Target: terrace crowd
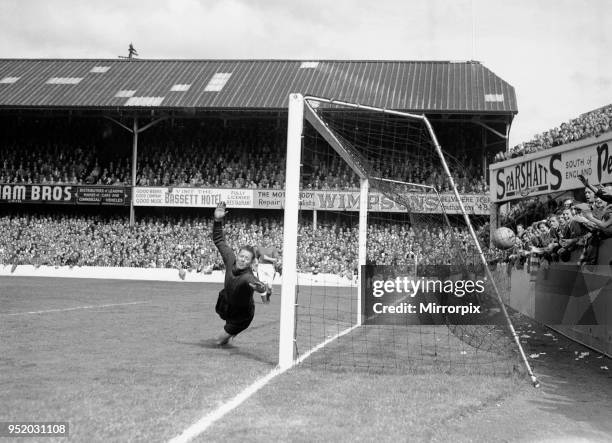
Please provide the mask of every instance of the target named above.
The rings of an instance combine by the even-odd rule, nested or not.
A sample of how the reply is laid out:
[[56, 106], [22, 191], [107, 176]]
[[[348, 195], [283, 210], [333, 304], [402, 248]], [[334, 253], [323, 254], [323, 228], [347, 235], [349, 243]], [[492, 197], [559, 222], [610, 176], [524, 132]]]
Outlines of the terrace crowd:
[[[0, 263], [7, 265], [92, 266], [112, 266], [183, 269], [199, 272], [209, 272], [214, 269], [222, 269], [223, 263], [211, 240], [212, 219], [208, 218], [188, 217], [145, 217], [130, 228], [126, 218], [116, 216], [104, 218], [98, 216], [15, 214], [0, 217], [0, 232], [4, 233], [0, 241]], [[394, 265], [409, 265], [417, 255], [420, 264], [448, 264], [456, 259], [456, 249], [451, 249], [453, 238], [464, 252], [471, 254], [467, 230], [430, 225], [414, 228], [398, 223], [382, 222], [371, 224], [368, 229], [368, 256], [371, 263]], [[348, 277], [353, 275], [357, 267], [357, 227], [341, 223], [320, 225], [316, 231], [311, 224], [300, 224], [299, 239], [298, 269], [305, 272], [331, 273]], [[243, 244], [260, 245], [266, 241], [282, 250], [282, 224], [280, 218], [268, 218], [250, 219], [237, 217], [226, 224], [226, 234], [229, 244], [236, 249]]]
[[534, 199], [517, 206], [509, 216], [522, 221], [516, 224], [516, 243], [507, 260], [523, 263], [529, 259], [534, 259], [539, 264], [541, 260], [550, 261], [570, 261], [573, 251], [580, 251], [579, 265], [590, 265], [598, 263], [598, 248], [602, 241], [612, 236], [612, 186], [594, 188], [583, 178], [584, 186], [585, 203], [568, 198], [559, 205], [551, 200], [544, 204]]
[[[163, 145], [149, 146], [140, 150], [136, 182], [137, 186], [200, 187], [266, 189], [283, 189], [285, 180], [285, 153], [266, 144], [254, 147], [248, 143], [229, 146], [215, 144], [206, 146], [194, 145], [185, 146], [169, 142]], [[95, 145], [78, 147], [62, 144], [24, 146], [13, 144], [0, 145], [0, 183], [19, 184], [64, 184], [109, 185], [122, 186], [131, 184], [131, 161], [128, 155], [107, 159]], [[440, 192], [451, 191], [450, 181], [441, 168], [426, 159], [416, 157], [387, 164], [374, 161], [374, 168], [382, 177], [434, 187]], [[303, 188], [315, 190], [350, 190], [359, 188], [359, 178], [346, 164], [337, 157], [315, 155], [303, 180]], [[487, 192], [488, 188], [484, 178], [473, 161], [465, 159], [465, 163], [456, 163], [456, 167], [452, 168], [453, 178], [461, 193], [473, 192], [478, 193]]]
[[99, 151], [95, 145], [85, 145], [79, 147], [58, 143], [44, 145], [0, 144], [0, 183], [39, 184], [81, 184], [122, 185], [129, 182], [131, 175], [129, 158], [119, 158], [106, 162], [101, 161]]
[[[267, 123], [256, 122], [236, 123], [228, 128], [216, 123], [209, 122], [202, 124], [179, 122], [174, 127], [160, 125], [146, 131], [139, 137], [136, 186], [247, 188], [258, 189], [280, 189], [284, 187], [286, 160], [286, 130]], [[86, 122], [70, 122], [61, 119], [31, 122], [23, 127], [16, 123], [7, 124], [7, 130], [0, 135], [0, 183], [37, 184], [72, 184], [129, 186], [132, 182], [131, 141], [127, 133], [114, 131], [106, 123], [99, 127]], [[387, 155], [372, 153], [372, 169], [381, 177], [435, 187], [439, 191], [450, 191], [450, 183], [432, 152], [416, 152], [394, 149]], [[318, 190], [346, 190], [359, 188], [359, 178], [340, 157], [323, 141], [307, 137], [304, 146], [302, 184], [304, 188]], [[487, 188], [482, 166], [468, 150], [456, 148], [453, 155], [448, 157], [451, 172], [460, 192], [486, 192]]]
[[548, 131], [536, 135], [532, 140], [520, 144], [512, 148], [507, 152], [497, 154], [495, 160], [500, 161], [562, 145], [594, 136], [598, 136], [609, 131], [612, 127], [612, 104], [602, 108], [582, 115]]

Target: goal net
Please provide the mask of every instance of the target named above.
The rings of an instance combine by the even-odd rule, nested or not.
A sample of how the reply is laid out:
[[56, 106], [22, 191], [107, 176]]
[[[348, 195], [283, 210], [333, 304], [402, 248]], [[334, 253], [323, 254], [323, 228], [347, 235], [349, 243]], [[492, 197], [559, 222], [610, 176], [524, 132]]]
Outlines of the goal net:
[[469, 169], [458, 160], [443, 154], [431, 125], [426, 117], [294, 94], [290, 98], [288, 133], [279, 363], [281, 368], [299, 364], [330, 370], [382, 372], [445, 372], [493, 375], [524, 371], [537, 383], [498, 291], [469, 212], [475, 212], [475, 203], [464, 204], [458, 193], [472, 180]]

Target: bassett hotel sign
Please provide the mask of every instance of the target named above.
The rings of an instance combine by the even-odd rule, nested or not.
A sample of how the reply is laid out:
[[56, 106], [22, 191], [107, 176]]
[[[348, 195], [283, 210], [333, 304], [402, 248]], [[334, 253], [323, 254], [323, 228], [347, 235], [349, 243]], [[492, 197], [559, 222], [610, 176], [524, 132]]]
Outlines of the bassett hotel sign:
[[604, 184], [612, 182], [612, 132], [599, 137], [594, 137], [551, 149], [542, 151], [495, 164], [490, 166], [491, 202], [503, 202], [523, 198], [528, 196], [543, 195], [555, 192], [565, 191], [584, 187], [578, 178], [579, 174], [585, 176], [591, 184]]
[[253, 208], [253, 191], [249, 189], [217, 189], [213, 188], [149, 187], [136, 187], [134, 190], [134, 206], [141, 206], [182, 207], [214, 207], [223, 200], [231, 208]]

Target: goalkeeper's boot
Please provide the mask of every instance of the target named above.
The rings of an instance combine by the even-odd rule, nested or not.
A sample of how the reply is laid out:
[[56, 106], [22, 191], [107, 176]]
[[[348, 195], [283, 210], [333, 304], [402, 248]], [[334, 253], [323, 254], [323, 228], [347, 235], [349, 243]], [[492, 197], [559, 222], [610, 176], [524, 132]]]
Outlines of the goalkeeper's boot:
[[234, 335], [230, 335], [226, 333], [224, 333], [224, 334], [217, 338], [216, 341], [216, 345], [219, 346], [224, 346], [228, 344], [230, 340], [234, 337]]

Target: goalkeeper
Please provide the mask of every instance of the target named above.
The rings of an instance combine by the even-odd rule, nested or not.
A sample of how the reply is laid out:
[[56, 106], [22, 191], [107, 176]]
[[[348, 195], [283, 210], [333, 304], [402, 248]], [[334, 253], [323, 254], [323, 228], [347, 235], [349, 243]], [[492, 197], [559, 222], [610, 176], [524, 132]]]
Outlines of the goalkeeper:
[[255, 277], [251, 268], [255, 258], [255, 250], [250, 246], [242, 246], [236, 256], [226, 242], [223, 230], [223, 220], [226, 214], [226, 204], [222, 201], [214, 211], [213, 240], [223, 259], [226, 269], [224, 283], [224, 287], [219, 294], [216, 306], [216, 311], [220, 318], [225, 320], [224, 333], [216, 340], [216, 344], [221, 346], [227, 344], [229, 340], [241, 332], [247, 329], [254, 317], [255, 307], [253, 297], [255, 291], [266, 294], [266, 286]]

